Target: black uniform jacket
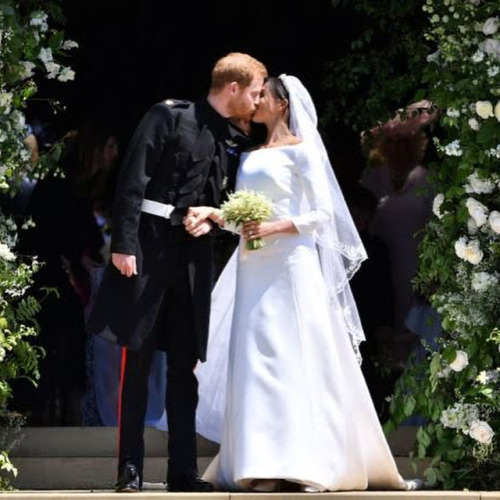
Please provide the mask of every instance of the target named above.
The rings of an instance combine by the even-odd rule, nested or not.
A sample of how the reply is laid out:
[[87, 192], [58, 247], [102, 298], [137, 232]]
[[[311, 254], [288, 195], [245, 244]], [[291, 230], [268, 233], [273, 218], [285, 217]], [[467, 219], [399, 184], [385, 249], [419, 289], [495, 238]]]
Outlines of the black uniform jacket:
[[[182, 326], [168, 323], [168, 300], [167, 289], [171, 293], [173, 280], [179, 279], [179, 266], [185, 269], [191, 298], [186, 315], [194, 321], [194, 333], [198, 359], [205, 361], [208, 336], [210, 301], [213, 274], [212, 265], [212, 235], [193, 238], [185, 231], [182, 221], [188, 207], [199, 205], [219, 205], [224, 189], [232, 189], [227, 184], [228, 179], [234, 179], [241, 150], [249, 146], [249, 139], [240, 129], [221, 116], [204, 99], [196, 102], [168, 100], [154, 105], [145, 115], [136, 130], [127, 149], [117, 182], [113, 213], [111, 251], [137, 256], [138, 275], [127, 279], [110, 262], [106, 267], [102, 281], [94, 299], [87, 323], [88, 330], [110, 338], [131, 349], [138, 349], [144, 340], [152, 335], [157, 335], [160, 350], [167, 330]], [[141, 212], [143, 199], [174, 205], [175, 209], [169, 220]]]

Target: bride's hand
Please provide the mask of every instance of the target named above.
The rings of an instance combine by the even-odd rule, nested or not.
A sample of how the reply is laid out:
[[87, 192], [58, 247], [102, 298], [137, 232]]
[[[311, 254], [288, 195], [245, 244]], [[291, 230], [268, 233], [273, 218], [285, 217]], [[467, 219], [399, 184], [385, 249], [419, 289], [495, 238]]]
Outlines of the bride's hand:
[[247, 241], [266, 237], [274, 234], [283, 233], [294, 234], [299, 233], [291, 220], [278, 220], [280, 221], [264, 222], [260, 222], [250, 221], [243, 224], [241, 233]]
[[265, 237], [269, 236], [276, 233], [276, 222], [257, 222], [251, 221], [243, 224], [242, 229], [242, 234], [247, 241]]

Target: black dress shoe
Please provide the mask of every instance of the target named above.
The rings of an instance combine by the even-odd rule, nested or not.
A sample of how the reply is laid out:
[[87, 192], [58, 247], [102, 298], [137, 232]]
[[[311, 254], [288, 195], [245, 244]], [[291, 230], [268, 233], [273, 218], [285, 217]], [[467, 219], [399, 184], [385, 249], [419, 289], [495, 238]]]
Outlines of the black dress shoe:
[[193, 492], [206, 493], [215, 491], [212, 484], [198, 477], [193, 478], [170, 481], [168, 482], [167, 489], [170, 492]]
[[141, 485], [139, 473], [134, 465], [126, 465], [120, 474], [116, 486], [115, 491], [122, 493], [130, 493], [139, 492], [141, 489]]

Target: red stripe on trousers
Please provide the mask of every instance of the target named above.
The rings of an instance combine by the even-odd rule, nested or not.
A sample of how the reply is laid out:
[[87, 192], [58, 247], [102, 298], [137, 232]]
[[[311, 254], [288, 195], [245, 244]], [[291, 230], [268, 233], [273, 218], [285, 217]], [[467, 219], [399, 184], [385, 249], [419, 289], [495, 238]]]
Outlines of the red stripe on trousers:
[[120, 457], [121, 444], [120, 440], [121, 432], [121, 425], [122, 403], [122, 395], [124, 383], [126, 363], [127, 351], [125, 347], [121, 347], [121, 365], [120, 384], [119, 388], [118, 411], [118, 452]]

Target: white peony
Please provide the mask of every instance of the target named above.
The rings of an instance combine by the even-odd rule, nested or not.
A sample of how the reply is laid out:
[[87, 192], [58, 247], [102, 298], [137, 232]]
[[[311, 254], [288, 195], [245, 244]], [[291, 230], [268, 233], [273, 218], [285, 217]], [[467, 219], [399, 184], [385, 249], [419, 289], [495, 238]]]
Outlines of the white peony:
[[475, 118], [471, 118], [468, 120], [468, 124], [469, 126], [472, 130], [477, 131], [480, 129], [480, 125], [477, 119]]
[[440, 208], [444, 200], [444, 196], [441, 192], [440, 194], [436, 195], [433, 201], [433, 205], [432, 209], [434, 214], [439, 218], [441, 219], [443, 215], [440, 210]]
[[484, 421], [476, 420], [471, 424], [468, 432], [471, 438], [475, 439], [477, 441], [482, 444], [490, 444], [494, 435], [494, 432], [488, 423]]
[[490, 101], [477, 101], [475, 105], [476, 112], [481, 118], [486, 119], [487, 119], [494, 116], [493, 109], [493, 107]]
[[487, 36], [495, 34], [497, 32], [499, 25], [499, 19], [497, 18], [488, 18], [485, 22], [482, 28], [482, 32]]
[[497, 120], [500, 121], [500, 101], [498, 101], [494, 109], [494, 114]]
[[500, 234], [500, 212], [496, 211], [492, 211], [490, 214], [488, 221], [492, 230], [497, 234]]
[[457, 350], [455, 360], [451, 363], [449, 365], [452, 370], [456, 372], [460, 372], [461, 371], [469, 364], [467, 352], [461, 350]]
[[477, 292], [483, 292], [488, 289], [491, 285], [496, 284], [498, 280], [497, 277], [486, 272], [478, 272], [473, 274], [471, 285], [472, 289]]
[[500, 40], [495, 39], [491, 38], [489, 38], [479, 44], [479, 48], [484, 52], [489, 55], [499, 60], [500, 60]]
[[481, 249], [477, 240], [472, 240], [468, 241], [466, 237], [462, 237], [456, 241], [454, 246], [456, 254], [459, 258], [472, 264], [476, 265], [481, 261], [483, 257], [483, 253]]
[[464, 185], [464, 188], [467, 193], [484, 194], [488, 194], [492, 193], [495, 189], [495, 181], [490, 179], [483, 179], [478, 176], [477, 172], [475, 172], [467, 177], [467, 184]]
[[488, 219], [488, 208], [484, 205], [473, 198], [468, 198], [466, 204], [469, 214], [474, 220], [477, 226], [480, 227], [486, 223]]
[[16, 258], [14, 254], [6, 244], [2, 243], [0, 243], [0, 258], [5, 260], [8, 261], [12, 261]]

